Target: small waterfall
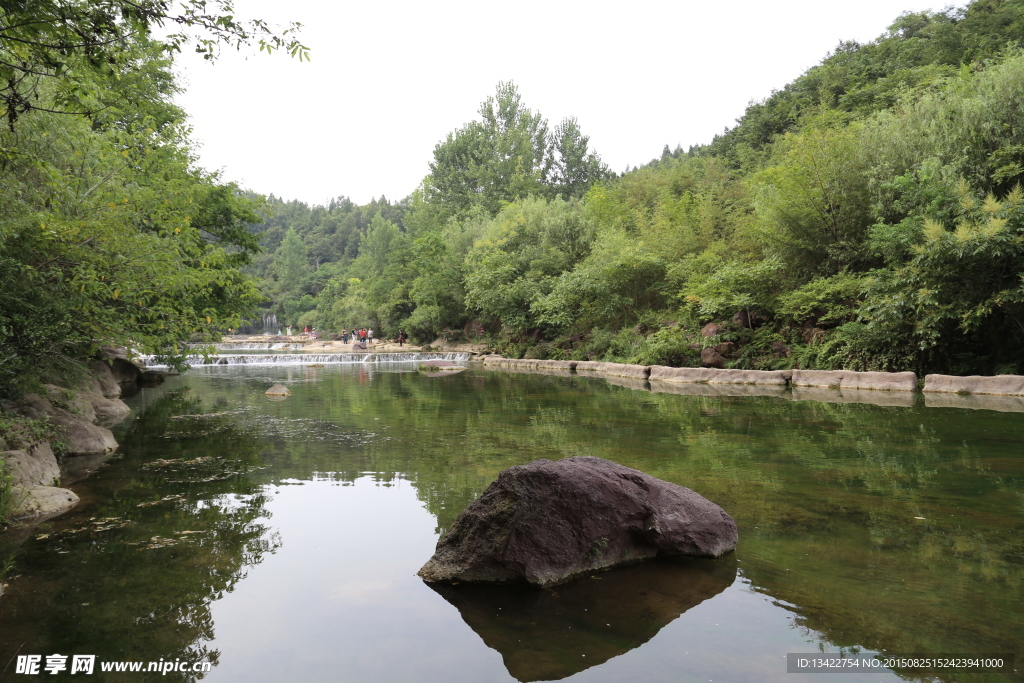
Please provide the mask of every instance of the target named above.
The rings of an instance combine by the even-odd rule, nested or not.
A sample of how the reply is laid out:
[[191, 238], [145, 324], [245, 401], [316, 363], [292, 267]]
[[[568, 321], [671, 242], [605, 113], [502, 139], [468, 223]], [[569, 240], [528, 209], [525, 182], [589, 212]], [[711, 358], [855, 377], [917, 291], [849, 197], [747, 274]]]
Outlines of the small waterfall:
[[221, 342], [223, 343], [205, 344], [189, 344], [188, 346], [192, 348], [208, 347], [211, 346], [218, 351], [233, 350], [274, 350], [299, 349], [303, 348], [303, 343], [291, 343], [283, 342], [279, 343], [267, 342]]
[[252, 334], [276, 334], [279, 330], [279, 324], [275, 313], [270, 310], [263, 310], [257, 318], [250, 320], [243, 320], [237, 328], [237, 333], [249, 335]]
[[269, 331], [274, 334], [279, 329], [278, 322], [276, 315], [273, 311], [268, 310], [263, 312], [263, 327], [264, 331]]
[[[189, 366], [216, 365], [300, 365], [323, 364], [371, 364], [394, 363], [413, 363], [434, 360], [467, 361], [470, 354], [463, 352], [435, 352], [379, 353], [366, 352], [362, 353], [300, 354], [260, 354], [238, 355], [215, 355], [206, 360], [201, 356], [189, 356], [187, 361]], [[148, 366], [152, 360], [152, 356], [143, 356], [139, 359]], [[150, 367], [163, 367], [154, 364]]]

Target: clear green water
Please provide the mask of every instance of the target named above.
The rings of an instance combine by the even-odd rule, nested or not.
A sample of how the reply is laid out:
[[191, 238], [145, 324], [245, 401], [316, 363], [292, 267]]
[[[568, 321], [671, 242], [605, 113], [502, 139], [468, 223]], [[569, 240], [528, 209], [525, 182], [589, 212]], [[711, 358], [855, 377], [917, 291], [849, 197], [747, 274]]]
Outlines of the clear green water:
[[[8, 532], [1, 542], [15, 555], [14, 578], [0, 601], [0, 668], [20, 654], [95, 654], [101, 660], [209, 659], [208, 681], [468, 682], [552, 679], [579, 681], [829, 681], [922, 680], [911, 671], [842, 675], [786, 674], [786, 652], [1016, 653], [1018, 673], [946, 673], [938, 681], [1022, 681], [1024, 629], [1024, 414], [923, 407], [885, 407], [762, 398], [714, 398], [653, 393], [613, 385], [601, 379], [500, 373], [476, 369], [435, 380], [400, 367], [203, 367], [129, 399], [135, 413], [115, 430], [122, 449], [88, 478], [71, 485], [83, 501], [73, 512], [27, 532]], [[694, 489], [729, 510], [741, 529], [737, 553], [718, 562], [653, 564], [613, 571], [547, 592], [469, 587], [435, 590], [415, 577], [443, 530], [506, 466], [582, 454], [604, 457]], [[97, 674], [82, 680], [188, 680], [187, 674]], [[273, 382], [288, 383], [293, 396], [274, 402], [262, 393]], [[24, 681], [11, 663], [3, 678]]]

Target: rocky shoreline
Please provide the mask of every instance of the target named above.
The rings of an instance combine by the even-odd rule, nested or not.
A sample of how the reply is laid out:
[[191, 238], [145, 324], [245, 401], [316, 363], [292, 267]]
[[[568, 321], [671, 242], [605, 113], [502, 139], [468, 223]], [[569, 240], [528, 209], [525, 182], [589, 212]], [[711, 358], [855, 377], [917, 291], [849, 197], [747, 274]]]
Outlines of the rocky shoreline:
[[128, 361], [122, 349], [106, 348], [106, 358], [90, 363], [90, 375], [76, 386], [44, 385], [45, 395], [29, 394], [4, 406], [4, 411], [12, 416], [49, 422], [57, 434], [52, 441], [38, 441], [13, 450], [0, 438], [0, 455], [4, 462], [7, 475], [11, 477], [10, 504], [7, 514], [9, 519], [37, 523], [67, 511], [79, 502], [78, 495], [62, 486], [86, 477], [115, 452], [118, 444], [109, 428], [121, 421], [130, 413], [130, 408], [119, 398], [124, 393], [135, 390], [138, 385], [161, 380], [162, 374], [145, 370]]

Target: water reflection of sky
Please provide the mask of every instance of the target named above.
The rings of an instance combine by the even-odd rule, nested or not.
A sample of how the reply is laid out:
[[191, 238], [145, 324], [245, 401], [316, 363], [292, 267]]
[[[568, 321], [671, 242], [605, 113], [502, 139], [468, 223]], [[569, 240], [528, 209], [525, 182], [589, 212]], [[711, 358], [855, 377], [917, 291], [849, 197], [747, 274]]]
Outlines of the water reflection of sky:
[[[512, 681], [498, 652], [487, 647], [453, 607], [414, 575], [433, 552], [435, 521], [408, 483], [396, 478], [389, 487], [362, 476], [352, 484], [322, 480], [267, 488], [273, 499], [266, 506], [283, 545], [252, 570], [247, 578], [212, 607], [220, 663], [206, 679], [213, 681], [436, 681]], [[684, 613], [641, 647], [563, 680], [577, 681], [768, 681], [785, 679], [785, 653], [815, 651], [819, 639], [794, 624], [793, 613], [753, 590], [741, 575], [730, 588]], [[896, 679], [893, 674], [844, 675], [844, 683]], [[804, 674], [800, 680], [814, 680], [817, 676]]]
[[[209, 681], [504, 681], [560, 670], [572, 681], [787, 681], [785, 654], [864, 646], [894, 653], [1012, 651], [1021, 640], [1021, 519], [1024, 428], [1017, 415], [978, 410], [885, 407], [763, 397], [667, 394], [613, 385], [599, 378], [522, 375], [473, 369], [451, 377], [430, 378], [398, 363], [384, 366], [206, 366], [129, 398], [135, 413], [117, 428], [122, 450], [96, 473], [73, 486], [84, 502], [71, 513], [39, 527], [50, 537], [26, 540], [17, 552], [19, 578], [0, 601], [0, 652], [99, 652], [113, 659], [218, 654]], [[693, 488], [726, 508], [740, 524], [740, 544], [725, 573], [700, 590], [676, 591], [648, 575], [644, 589], [667, 597], [654, 606], [651, 624], [616, 624], [617, 632], [558, 633], [587, 621], [557, 613], [519, 638], [516, 629], [544, 610], [532, 605], [488, 615], [501, 600], [435, 591], [414, 575], [433, 552], [438, 533], [504, 468], [532, 460], [584, 454], [605, 457]], [[623, 605], [651, 606], [651, 597], [610, 579], [589, 583], [616, 587]], [[287, 383], [293, 394], [283, 401], [269, 401], [264, 390], [274, 383]], [[561, 588], [555, 605], [583, 605], [576, 589]], [[886, 671], [866, 677], [846, 673], [839, 683], [896, 678]], [[110, 530], [81, 532], [109, 517], [119, 520]], [[830, 675], [801, 674], [798, 681], [835, 681]]]

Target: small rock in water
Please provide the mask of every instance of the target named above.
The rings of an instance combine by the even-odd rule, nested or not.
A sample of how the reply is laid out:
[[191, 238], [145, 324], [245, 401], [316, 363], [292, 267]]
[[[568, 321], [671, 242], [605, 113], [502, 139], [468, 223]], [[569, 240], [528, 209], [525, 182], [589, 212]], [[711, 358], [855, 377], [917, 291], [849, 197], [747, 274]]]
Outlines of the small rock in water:
[[434, 377], [453, 374], [463, 371], [466, 367], [450, 361], [437, 360], [423, 362], [418, 368], [421, 373], [427, 376]]
[[289, 389], [283, 385], [279, 384], [273, 386], [264, 393], [270, 397], [285, 397], [290, 395], [291, 393]]
[[494, 582], [524, 580], [539, 586], [555, 585], [584, 573], [660, 556], [717, 558], [735, 549], [739, 537], [735, 521], [720, 507], [691, 490], [604, 459], [586, 456], [553, 461], [543, 459], [504, 470], [482, 495], [463, 510], [447, 533], [438, 542], [435, 554], [418, 573], [427, 582]]

